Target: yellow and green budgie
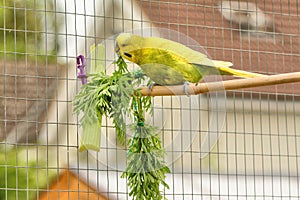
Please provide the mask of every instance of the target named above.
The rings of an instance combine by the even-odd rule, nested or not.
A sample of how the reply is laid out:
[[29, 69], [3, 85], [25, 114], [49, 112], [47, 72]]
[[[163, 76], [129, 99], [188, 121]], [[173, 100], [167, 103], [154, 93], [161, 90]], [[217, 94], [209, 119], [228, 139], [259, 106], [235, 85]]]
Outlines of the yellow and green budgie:
[[151, 80], [160, 85], [176, 85], [183, 84], [187, 82], [194, 83], [200, 82], [205, 75], [230, 75], [245, 78], [250, 78], [259, 77], [264, 75], [230, 68], [233, 64], [230, 62], [211, 60], [204, 54], [193, 50], [182, 44], [169, 40], [157, 37], [144, 37], [128, 33], [122, 33], [117, 36], [115, 50], [117, 54], [130, 61], [140, 66], [143, 71]]

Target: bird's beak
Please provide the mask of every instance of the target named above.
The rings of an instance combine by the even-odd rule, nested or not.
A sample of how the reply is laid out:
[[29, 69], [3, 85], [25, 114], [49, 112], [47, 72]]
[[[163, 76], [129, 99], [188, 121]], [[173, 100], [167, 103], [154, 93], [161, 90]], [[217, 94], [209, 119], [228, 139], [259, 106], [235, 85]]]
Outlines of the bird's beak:
[[115, 51], [119, 56], [120, 54], [120, 49], [118, 43], [116, 41], [115, 46]]

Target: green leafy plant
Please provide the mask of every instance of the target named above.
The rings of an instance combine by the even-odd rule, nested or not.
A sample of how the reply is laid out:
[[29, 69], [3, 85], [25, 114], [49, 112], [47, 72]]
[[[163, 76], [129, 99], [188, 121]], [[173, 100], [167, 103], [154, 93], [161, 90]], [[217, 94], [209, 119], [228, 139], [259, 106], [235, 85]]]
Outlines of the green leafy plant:
[[[125, 137], [126, 125], [124, 121], [123, 117], [125, 113], [129, 113], [130, 109], [130, 101], [131, 97], [134, 92], [134, 86], [138, 81], [134, 81], [133, 75], [127, 71], [127, 66], [125, 62], [120, 58], [115, 62], [119, 67], [111, 76], [107, 75], [103, 72], [93, 74], [89, 74], [89, 81], [83, 85], [80, 91], [76, 96], [73, 101], [73, 107], [74, 112], [78, 114], [82, 113], [83, 115], [80, 121], [81, 125], [86, 121], [91, 123], [96, 120], [101, 123], [103, 114], [107, 117], [112, 118], [115, 126], [118, 138], [120, 143], [124, 145], [125, 143]], [[95, 150], [100, 150], [98, 149], [92, 149]]]
[[132, 196], [136, 199], [162, 199], [162, 197], [159, 189], [160, 185], [162, 185], [167, 188], [169, 188], [168, 184], [164, 181], [166, 173], [170, 173], [169, 169], [166, 165], [164, 161], [164, 155], [165, 151], [162, 147], [160, 138], [157, 133], [157, 129], [145, 123], [144, 115], [144, 111], [149, 109], [151, 104], [148, 97], [143, 97], [139, 95], [137, 96], [133, 96], [133, 102], [132, 100], [134, 114], [135, 118], [135, 123], [131, 127], [134, 132], [133, 138], [128, 141], [129, 145], [129, 149], [127, 159], [127, 167], [125, 171], [121, 177], [128, 179], [128, 184], [131, 189], [130, 196]]
[[56, 33], [58, 29], [62, 24], [59, 15], [55, 14], [54, 10], [59, 8], [56, 8], [52, 1], [18, 0], [12, 1], [0, 1], [0, 59], [4, 58], [9, 59], [23, 58], [27, 57], [28, 60], [33, 60], [37, 59], [41, 62], [47, 58], [48, 61], [55, 61], [56, 57], [55, 56], [59, 48], [59, 44], [57, 40], [57, 35], [51, 33]]
[[[160, 138], [157, 133], [157, 128], [145, 123], [145, 113], [152, 113], [152, 100], [150, 96], [142, 96], [137, 88], [144, 80], [144, 76], [141, 71], [129, 72], [126, 64], [120, 56], [115, 63], [118, 67], [111, 76], [107, 75], [103, 72], [101, 73], [89, 74], [89, 78], [87, 83], [83, 85], [80, 91], [73, 101], [74, 112], [82, 115], [79, 123], [84, 124], [88, 121], [92, 122], [96, 120], [101, 121], [103, 115], [112, 119], [119, 142], [126, 147], [128, 145], [127, 163], [127, 167], [121, 177], [127, 178], [129, 187], [131, 188], [130, 195], [135, 199], [163, 199], [160, 190], [160, 186], [169, 187], [165, 181], [165, 174], [171, 172], [164, 161], [165, 150], [162, 147]], [[129, 139], [126, 138], [126, 129], [128, 126], [133, 130], [134, 134], [133, 138]], [[133, 116], [134, 123], [130, 125], [126, 124], [124, 118], [126, 116]], [[94, 132], [90, 132], [91, 138]], [[101, 150], [93, 148], [91, 150]]]
[[29, 148], [18, 148], [6, 149], [1, 146], [0, 151], [0, 199], [8, 199], [12, 200], [16, 199], [21, 200], [35, 199], [40, 189], [46, 188], [56, 176], [56, 171], [54, 170], [47, 169], [47, 161], [40, 159], [39, 160], [33, 159], [28, 159], [28, 157], [23, 155], [27, 153]]

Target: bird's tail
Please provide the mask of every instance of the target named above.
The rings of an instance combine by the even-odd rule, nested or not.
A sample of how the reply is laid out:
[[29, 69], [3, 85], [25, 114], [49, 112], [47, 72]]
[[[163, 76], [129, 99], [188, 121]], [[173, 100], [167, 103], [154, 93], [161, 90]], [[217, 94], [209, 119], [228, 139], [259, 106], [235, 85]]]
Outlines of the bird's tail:
[[219, 71], [221, 75], [230, 75], [243, 78], [251, 78], [260, 77], [267, 76], [262, 74], [257, 73], [249, 72], [241, 70], [234, 69], [230, 68], [233, 64], [230, 62], [221, 61], [217, 61], [213, 60], [213, 62], [215, 65], [215, 66]]

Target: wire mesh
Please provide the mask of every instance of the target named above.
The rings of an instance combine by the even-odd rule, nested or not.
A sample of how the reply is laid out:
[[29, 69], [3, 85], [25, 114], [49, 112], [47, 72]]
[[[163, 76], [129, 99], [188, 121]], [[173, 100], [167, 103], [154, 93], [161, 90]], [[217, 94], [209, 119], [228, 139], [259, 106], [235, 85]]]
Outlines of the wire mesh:
[[[182, 35], [187, 35], [199, 44], [188, 44], [193, 48], [203, 47], [211, 59], [230, 61], [234, 64], [234, 68], [262, 73], [267, 75], [300, 71], [300, 26], [298, 1], [267, 0], [261, 1], [243, 1], [141, 0], [81, 1], [77, 0], [51, 1], [17, 0], [11, 1], [5, 0], [0, 3], [0, 55], [1, 59], [0, 86], [0, 199], [131, 199], [127, 180], [120, 177], [126, 165], [126, 150], [118, 143], [113, 125], [109, 119], [103, 120], [101, 131], [102, 136], [100, 152], [78, 152], [81, 130], [78, 117], [72, 113], [72, 100], [81, 88], [81, 83], [76, 76], [76, 56], [80, 54], [88, 56], [90, 52], [90, 46], [106, 40], [114, 43], [114, 36], [121, 32], [132, 32], [137, 29], [140, 34], [156, 35], [161, 29], [170, 30], [161, 36], [180, 40]], [[300, 84], [294, 83], [277, 86], [270, 86], [187, 97], [154, 97], [154, 117], [148, 119], [154, 124], [159, 126], [161, 139], [166, 150], [166, 161], [172, 172], [165, 178], [170, 188], [161, 187], [162, 195], [169, 199], [300, 199], [299, 185], [300, 107], [299, 100]], [[203, 152], [203, 140], [214, 132], [220, 137], [213, 150], [207, 149]], [[113, 48], [107, 50], [105, 62], [108, 66], [116, 57]], [[202, 159], [202, 153], [210, 153]], [[223, 81], [233, 77], [222, 77]]]

